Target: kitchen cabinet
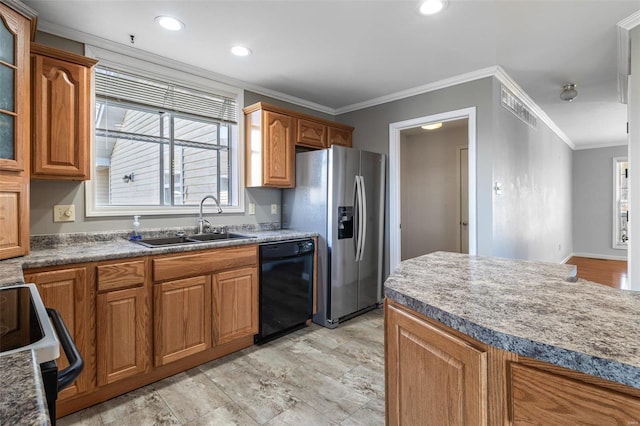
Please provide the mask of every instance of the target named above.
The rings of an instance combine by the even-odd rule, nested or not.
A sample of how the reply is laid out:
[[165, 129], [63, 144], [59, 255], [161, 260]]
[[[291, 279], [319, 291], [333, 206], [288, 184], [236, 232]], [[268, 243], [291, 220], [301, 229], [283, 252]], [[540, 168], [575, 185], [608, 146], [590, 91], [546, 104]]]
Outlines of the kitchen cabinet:
[[154, 285], [154, 316], [155, 366], [160, 366], [186, 357], [205, 350], [211, 347], [212, 338], [211, 323], [211, 277], [207, 275], [187, 278], [179, 280], [170, 281]]
[[29, 40], [31, 32], [31, 17], [25, 16], [22, 12], [0, 3], [0, 81], [0, 259], [4, 259], [29, 254], [29, 166], [30, 105], [29, 103], [30, 89], [29, 83], [30, 79], [29, 58], [30, 51]]
[[96, 302], [97, 308], [96, 322], [97, 326], [97, 385], [103, 386], [149, 371], [152, 351], [151, 346], [151, 327], [149, 291], [150, 283], [145, 273], [147, 262], [143, 259], [121, 261], [98, 264], [97, 269], [97, 287], [98, 293]]
[[385, 359], [386, 377], [387, 425], [402, 425], [415, 424], [440, 426], [445, 425], [487, 425], [487, 351], [480, 346], [475, 346], [453, 335], [446, 333], [420, 318], [394, 306], [387, 305], [385, 312], [385, 330], [386, 354]]
[[243, 109], [245, 116], [246, 133], [245, 137], [246, 143], [246, 184], [250, 187], [270, 187], [289, 188], [295, 186], [295, 153], [296, 147], [316, 149], [325, 148], [335, 144], [351, 147], [353, 127], [261, 102], [259, 102]]
[[295, 157], [294, 130], [295, 120], [288, 115], [262, 108], [249, 112], [245, 111], [246, 135], [246, 187], [273, 187], [286, 188], [295, 186]]
[[[48, 270], [42, 270], [24, 271], [25, 282], [35, 283], [45, 306], [56, 309], [60, 314], [69, 332], [84, 361], [84, 369], [75, 382], [61, 392], [58, 397], [59, 402], [75, 396], [90, 393], [95, 387], [95, 326], [95, 288], [93, 284], [93, 271], [85, 266], [79, 266]], [[58, 362], [58, 369], [65, 369], [69, 364], [61, 347]]]
[[258, 333], [258, 305], [259, 301], [258, 274], [257, 268], [251, 267], [227, 271], [214, 274], [213, 287], [213, 317], [215, 340], [216, 345], [223, 344], [245, 336], [252, 336]]
[[304, 146], [312, 148], [322, 149], [327, 147], [327, 126], [321, 123], [301, 118], [297, 119], [296, 134], [296, 145]]
[[456, 425], [545, 425], [552, 426], [640, 424], [640, 390], [620, 384], [499, 349], [482, 343], [446, 326], [387, 299], [385, 303], [385, 372], [387, 424]]
[[31, 50], [33, 81], [32, 86], [33, 105], [32, 112], [33, 121], [32, 132], [32, 164], [31, 179], [89, 180], [91, 167], [90, 160], [91, 124], [91, 86], [92, 70], [97, 61], [78, 55], [34, 43], [31, 43]]
[[328, 146], [337, 145], [349, 147], [352, 147], [352, 130], [330, 126], [327, 133], [328, 135]]
[[214, 342], [219, 345], [257, 334], [257, 245], [251, 245], [176, 255], [159, 256], [153, 259], [154, 333], [155, 367], [161, 366], [211, 348]]

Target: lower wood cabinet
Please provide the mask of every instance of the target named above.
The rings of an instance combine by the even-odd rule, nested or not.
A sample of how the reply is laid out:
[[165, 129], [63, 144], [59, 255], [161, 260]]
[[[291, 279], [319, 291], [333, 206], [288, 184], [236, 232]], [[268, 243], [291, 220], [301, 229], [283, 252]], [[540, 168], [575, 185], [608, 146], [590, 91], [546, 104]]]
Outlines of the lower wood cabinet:
[[425, 317], [391, 301], [385, 300], [385, 351], [386, 405], [387, 425], [492, 425], [587, 426], [640, 425], [640, 389], [634, 388], [505, 351], [479, 342], [434, 320]]
[[102, 386], [113, 383], [128, 377], [147, 371], [148, 367], [151, 349], [147, 331], [150, 320], [150, 315], [147, 300], [147, 289], [143, 287], [137, 287], [97, 294], [97, 385]]
[[387, 425], [431, 425], [436, 426], [487, 425], [487, 352], [439, 329], [415, 316], [393, 306], [387, 306], [385, 313], [385, 343], [387, 347], [385, 363], [386, 375]]
[[205, 350], [212, 346], [211, 314], [211, 275], [194, 277], [154, 284], [154, 362], [155, 366], [160, 366], [186, 357]]
[[258, 333], [258, 297], [258, 274], [256, 266], [223, 272], [215, 274], [213, 278], [213, 319], [214, 325], [213, 329], [216, 345], [223, 344], [245, 336], [252, 336]]
[[[60, 401], [92, 391], [95, 386], [95, 319], [95, 295], [92, 271], [86, 267], [75, 267], [73, 268], [39, 272], [24, 271], [25, 282], [31, 282], [36, 284], [40, 295], [45, 306], [56, 309], [60, 314], [68, 329], [72, 338], [84, 361], [84, 367], [82, 372], [74, 383], [59, 393], [58, 401]], [[69, 364], [61, 347], [58, 362], [58, 369], [65, 369]]]

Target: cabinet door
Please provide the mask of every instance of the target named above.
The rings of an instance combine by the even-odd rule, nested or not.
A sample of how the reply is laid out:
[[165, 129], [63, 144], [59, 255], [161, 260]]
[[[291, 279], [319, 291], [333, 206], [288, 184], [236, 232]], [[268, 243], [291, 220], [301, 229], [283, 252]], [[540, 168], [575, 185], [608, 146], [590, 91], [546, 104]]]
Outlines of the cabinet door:
[[258, 282], [257, 267], [238, 269], [214, 274], [213, 293], [213, 314], [215, 341], [216, 344], [223, 344], [239, 338], [258, 334]]
[[510, 383], [509, 389], [511, 421], [511, 425], [536, 425], [561, 426], [584, 425], [600, 426], [629, 425], [640, 424], [640, 402], [638, 398], [558, 375], [515, 363], [511, 363], [508, 376]]
[[147, 290], [143, 287], [139, 287], [103, 293], [97, 296], [97, 359], [97, 386], [103, 386], [134, 375], [145, 372], [148, 368], [151, 349], [147, 331], [150, 321], [146, 294]]
[[296, 134], [296, 145], [300, 145], [309, 147], [322, 149], [327, 146], [327, 126], [316, 122], [300, 118], [297, 119]]
[[458, 426], [462, 425], [477, 426], [487, 424], [487, 353], [476, 348], [464, 341], [403, 310], [387, 304], [385, 308], [385, 329], [386, 409], [388, 425], [411, 425]]
[[30, 21], [0, 2], [0, 68], [0, 170], [20, 172], [25, 169], [29, 139], [30, 114], [29, 109], [29, 47]]
[[[73, 180], [88, 180], [90, 176], [90, 148], [91, 132], [90, 88], [91, 68], [86, 66], [47, 56], [32, 53], [33, 75], [33, 132], [32, 137], [33, 143], [32, 178], [68, 179]], [[44, 49], [34, 44], [34, 52]]]
[[[56, 309], [60, 314], [70, 333], [72, 338], [84, 361], [84, 368], [76, 381], [60, 393], [58, 399], [62, 400], [92, 390], [94, 386], [95, 369], [94, 364], [94, 343], [93, 338], [95, 330], [93, 324], [93, 300], [94, 295], [92, 287], [87, 282], [87, 270], [83, 267], [29, 274], [25, 272], [25, 281], [35, 283], [45, 306]], [[66, 368], [69, 364], [61, 347], [57, 366], [60, 370]]]
[[211, 347], [211, 276], [207, 275], [155, 284], [153, 289], [154, 295], [154, 342], [155, 366], [160, 366], [205, 350]]
[[20, 181], [11, 181], [11, 177], [7, 183], [0, 176], [0, 259], [4, 259], [24, 255], [28, 253], [29, 249], [29, 215], [28, 184]]
[[339, 145], [348, 147], [352, 147], [352, 131], [344, 129], [333, 127], [328, 127], [328, 146], [335, 145]]
[[288, 115], [283, 114], [270, 111], [263, 111], [263, 142], [264, 146], [263, 167], [263, 183], [265, 186], [284, 187], [295, 187], [295, 147], [293, 138], [294, 134], [294, 118]]

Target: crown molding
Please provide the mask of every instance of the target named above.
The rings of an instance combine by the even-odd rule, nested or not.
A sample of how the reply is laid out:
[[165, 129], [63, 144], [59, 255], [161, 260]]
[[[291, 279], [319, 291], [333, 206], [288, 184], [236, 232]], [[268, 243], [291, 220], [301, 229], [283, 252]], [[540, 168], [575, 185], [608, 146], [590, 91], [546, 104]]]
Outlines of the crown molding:
[[431, 83], [419, 86], [362, 102], [353, 104], [338, 108], [334, 111], [336, 115], [343, 114], [394, 101], [399, 100], [413, 96], [430, 92], [472, 81], [494, 76], [497, 66], [493, 66], [448, 78]]
[[[500, 66], [493, 66], [455, 76], [438, 81], [336, 109], [255, 85], [198, 67], [190, 65], [120, 43], [115, 42], [96, 36], [45, 21], [40, 21], [38, 25], [41, 31], [132, 57], [178, 70], [221, 83], [251, 91], [256, 93], [334, 116], [438, 90], [489, 77], [495, 77], [515, 95], [562, 140], [574, 150], [575, 146], [567, 136], [549, 117]], [[637, 17], [640, 23], [640, 11]]]
[[5, 4], [11, 8], [17, 11], [27, 18], [31, 20], [37, 19], [37, 12], [29, 6], [18, 0], [0, 0], [1, 3]]
[[618, 81], [618, 94], [620, 102], [627, 105], [628, 89], [628, 77], [630, 74], [630, 63], [631, 59], [630, 44], [630, 37], [629, 32], [640, 24], [640, 11], [638, 11], [626, 18], [616, 24], [618, 40], [618, 56], [617, 67], [618, 73], [617, 77]]
[[157, 64], [191, 74], [237, 88], [240, 88], [314, 110], [335, 116], [335, 109], [266, 88], [198, 67], [164, 57], [121, 43], [114, 42], [103, 38], [46, 21], [39, 21], [38, 26], [40, 31], [66, 38], [85, 44], [148, 62]]
[[575, 150], [595, 149], [600, 148], [624, 147], [628, 147], [628, 143], [613, 142], [606, 142], [602, 143], [582, 144], [575, 148]]
[[542, 121], [564, 142], [573, 150], [575, 150], [576, 146], [570, 139], [553, 121], [529, 96], [506, 72], [502, 67], [497, 66], [496, 69], [495, 77], [515, 95]]

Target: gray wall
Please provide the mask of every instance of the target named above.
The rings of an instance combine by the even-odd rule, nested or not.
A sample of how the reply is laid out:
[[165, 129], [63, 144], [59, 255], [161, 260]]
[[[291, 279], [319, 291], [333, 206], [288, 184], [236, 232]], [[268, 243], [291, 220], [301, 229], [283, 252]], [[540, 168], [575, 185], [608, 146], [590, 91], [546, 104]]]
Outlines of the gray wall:
[[468, 127], [457, 123], [450, 128], [451, 123], [446, 123], [439, 129], [408, 136], [401, 132], [401, 202], [402, 206], [401, 213], [401, 259], [404, 260], [436, 251], [445, 251], [456, 252], [460, 250], [459, 235], [459, 215], [458, 146], [467, 145], [468, 139]]
[[493, 152], [493, 165], [494, 181], [502, 183], [502, 195], [494, 195], [493, 210], [493, 255], [502, 257], [559, 262], [572, 253], [572, 150], [539, 119], [535, 130], [500, 105], [501, 82], [494, 80], [495, 120]]
[[612, 248], [613, 208], [613, 157], [627, 157], [628, 149], [625, 145], [619, 146], [593, 149], [577, 150], [573, 152], [573, 251], [575, 255], [598, 257], [610, 257], [626, 259], [628, 251]]
[[[464, 108], [476, 106], [478, 156], [477, 163], [478, 188], [477, 195], [477, 224], [478, 254], [489, 256], [492, 252], [492, 202], [490, 186], [492, 179], [492, 160], [493, 107], [492, 102], [493, 78], [486, 78], [451, 87], [339, 115], [336, 120], [355, 127], [354, 142], [355, 147], [385, 154], [389, 154], [389, 124]], [[388, 169], [387, 172], [387, 187], [385, 239], [385, 278], [389, 273], [389, 228]]]

